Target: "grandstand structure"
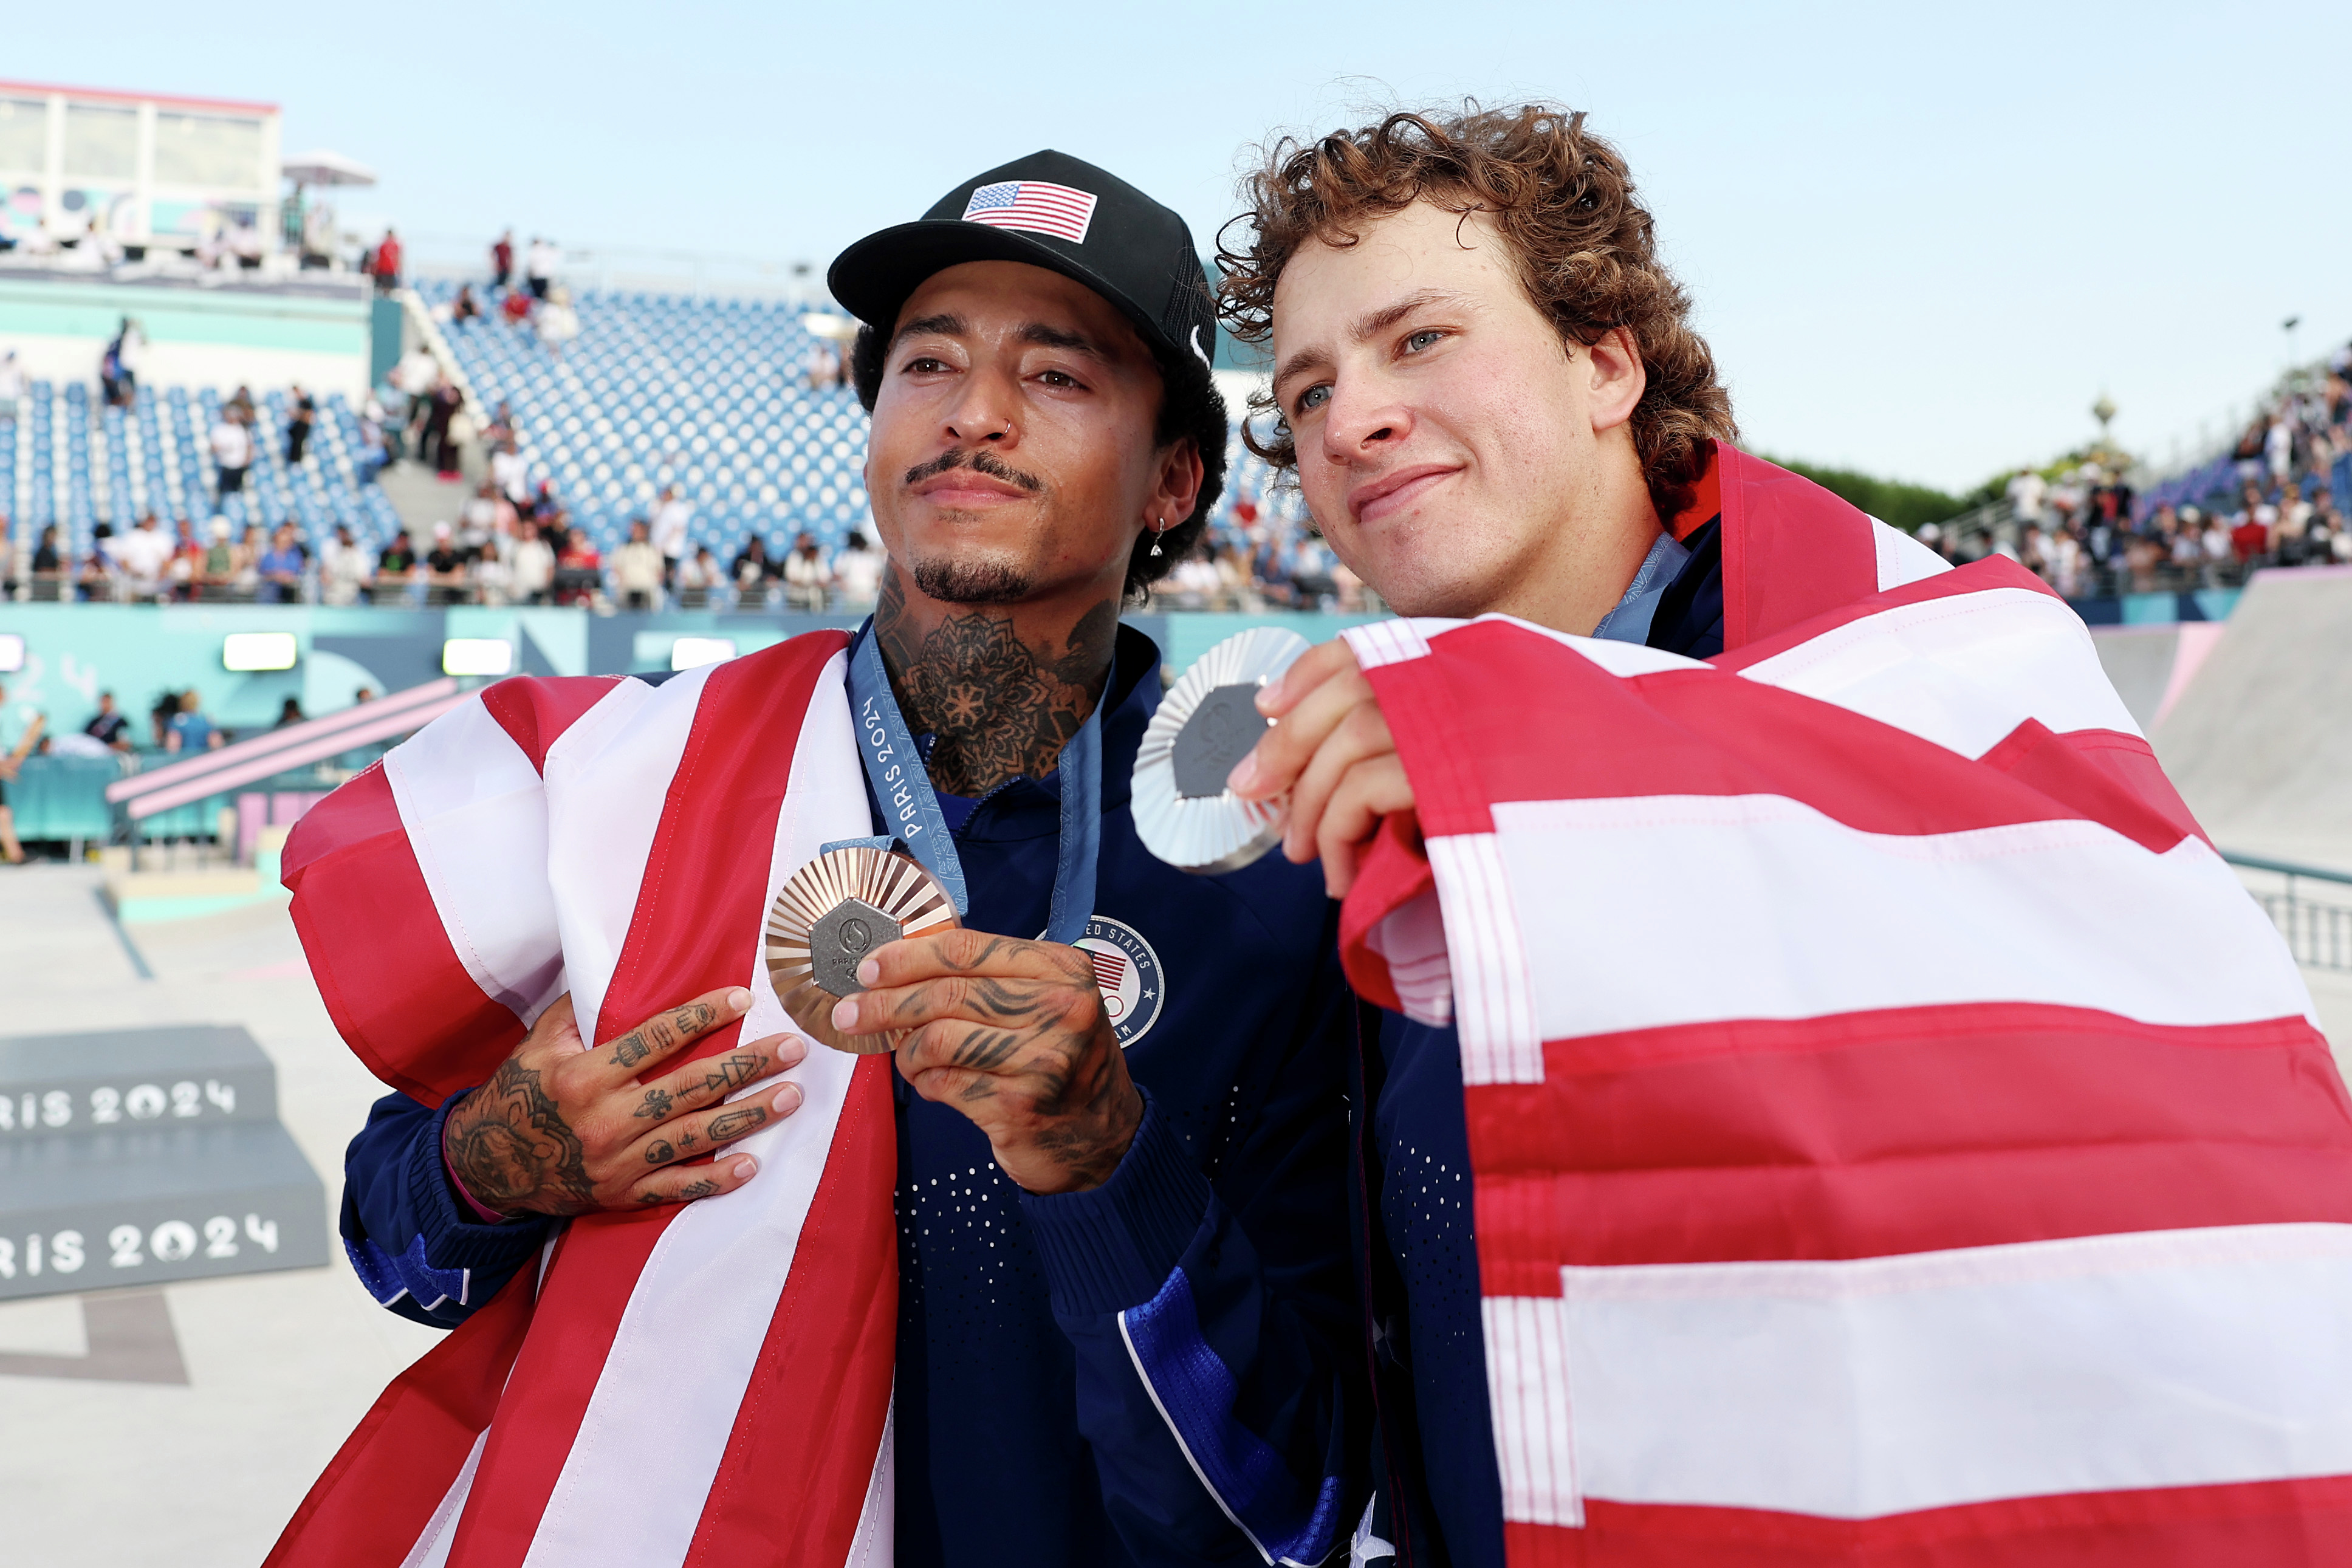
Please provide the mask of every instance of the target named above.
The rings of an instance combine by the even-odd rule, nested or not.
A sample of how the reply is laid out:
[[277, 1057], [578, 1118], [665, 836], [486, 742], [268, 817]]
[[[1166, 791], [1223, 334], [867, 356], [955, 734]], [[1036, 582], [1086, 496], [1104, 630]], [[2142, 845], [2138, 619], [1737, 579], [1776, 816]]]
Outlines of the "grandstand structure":
[[[778, 554], [804, 530], [831, 551], [853, 531], [872, 531], [863, 477], [868, 420], [850, 387], [810, 384], [825, 346], [803, 323], [805, 306], [776, 299], [730, 299], [628, 291], [583, 291], [572, 299], [581, 331], [557, 352], [530, 329], [486, 315], [436, 328], [474, 397], [488, 412], [505, 404], [535, 483], [544, 481], [600, 550], [610, 552], [666, 487], [674, 485], [695, 509], [688, 541], [728, 561], [757, 533]], [[1305, 517], [1295, 489], [1276, 489], [1271, 472], [1241, 444], [1237, 432], [1230, 440], [1228, 486], [1211, 520], [1213, 534], [1232, 531], [1240, 501], [1255, 502], [1260, 523], [1287, 534]], [[454, 280], [420, 282], [418, 301], [436, 315], [456, 297]]]
[[289, 402], [284, 389], [273, 389], [254, 396], [256, 456], [243, 490], [215, 506], [217, 475], [207, 437], [226, 399], [220, 389], [139, 386], [130, 409], [106, 405], [88, 383], [37, 381], [13, 411], [0, 404], [0, 489], [25, 559], [46, 527], [58, 526], [59, 551], [82, 560], [94, 549], [99, 524], [121, 532], [152, 510], [166, 528], [183, 520], [196, 525], [200, 536], [213, 517], [225, 517], [237, 534], [253, 523], [270, 530], [289, 520], [314, 546], [342, 524], [371, 548], [379, 548], [401, 524], [386, 499], [359, 467], [362, 443], [357, 414], [340, 393], [318, 399], [318, 417], [301, 465], [284, 462]]

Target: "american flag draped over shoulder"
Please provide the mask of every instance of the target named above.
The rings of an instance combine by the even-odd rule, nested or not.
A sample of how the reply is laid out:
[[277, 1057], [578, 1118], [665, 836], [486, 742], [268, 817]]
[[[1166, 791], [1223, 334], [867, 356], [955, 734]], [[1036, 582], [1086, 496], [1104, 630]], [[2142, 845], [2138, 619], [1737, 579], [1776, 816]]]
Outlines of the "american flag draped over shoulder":
[[1418, 823], [1388, 821], [1343, 914], [1347, 967], [1363, 995], [1459, 1032], [1475, 1193], [1485, 1342], [1508, 1551], [1513, 1564], [2296, 1564], [2352, 1562], [2352, 1108], [2285, 946], [2205, 840], [2105, 678], [2080, 621], [2027, 572], [1998, 557], [1958, 570], [1801, 479], [1726, 447], [1710, 479], [1723, 516], [1727, 653], [1707, 664], [1505, 620], [1378, 623], [1348, 633], [1381, 700], [1418, 797]]
[[[572, 1219], [538, 1269], [526, 1269], [389, 1387], [312, 1489], [268, 1561], [276, 1568], [520, 1568], [530, 1565], [772, 1564], [801, 1568], [889, 1562], [892, 1483], [888, 1413], [895, 1354], [894, 1134], [887, 1060], [814, 1050], [793, 1076], [806, 1094], [800, 1111], [737, 1145], [761, 1160], [757, 1181], [703, 1203]], [[684, 1062], [791, 1027], [759, 958], [761, 919], [780, 883], [828, 842], [871, 827], [844, 683], [844, 636], [820, 632], [654, 686], [628, 678], [500, 682], [436, 720], [305, 816], [284, 853], [295, 923], [337, 1030], [381, 1079], [431, 1103], [487, 1079], [547, 1004], [569, 991], [583, 1039], [600, 1040], [684, 998], [728, 984], [751, 988], [752, 1010], [677, 1058]], [[787, 758], [745, 737], [798, 737]]]

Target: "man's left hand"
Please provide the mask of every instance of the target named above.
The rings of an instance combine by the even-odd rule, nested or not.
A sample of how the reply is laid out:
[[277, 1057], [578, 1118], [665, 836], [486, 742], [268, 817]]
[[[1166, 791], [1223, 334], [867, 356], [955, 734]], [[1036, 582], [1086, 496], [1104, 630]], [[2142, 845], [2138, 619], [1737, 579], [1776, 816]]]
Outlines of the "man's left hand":
[[911, 1030], [895, 1051], [898, 1070], [919, 1094], [961, 1111], [988, 1136], [998, 1165], [1022, 1187], [1037, 1195], [1083, 1191], [1100, 1186], [1115, 1171], [1142, 1119], [1142, 1103], [1105, 1009], [1089, 958], [1075, 947], [961, 929], [886, 944], [861, 962], [856, 976], [869, 988], [835, 1005], [833, 1025], [849, 1034]]
[[1291, 797], [1283, 848], [1288, 860], [1303, 864], [1320, 856], [1330, 897], [1343, 898], [1352, 884], [1360, 856], [1386, 815], [1414, 810], [1415, 796], [1376, 695], [1345, 639], [1334, 639], [1302, 654], [1281, 678], [1262, 690], [1256, 701], [1261, 713], [1277, 721], [1231, 773], [1228, 787], [1244, 799], [1271, 801], [1288, 790]]

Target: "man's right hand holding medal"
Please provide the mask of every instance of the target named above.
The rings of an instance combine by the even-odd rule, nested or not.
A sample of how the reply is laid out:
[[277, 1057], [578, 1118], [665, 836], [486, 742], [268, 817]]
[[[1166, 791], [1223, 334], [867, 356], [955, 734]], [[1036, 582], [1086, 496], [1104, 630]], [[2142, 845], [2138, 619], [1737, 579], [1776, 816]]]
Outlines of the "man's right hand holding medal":
[[751, 992], [740, 987], [712, 991], [657, 1015], [592, 1051], [580, 1034], [568, 993], [549, 1007], [488, 1083], [470, 1091], [446, 1120], [442, 1148], [450, 1168], [477, 1204], [504, 1215], [559, 1216], [686, 1201], [731, 1191], [751, 1178], [758, 1162], [747, 1154], [702, 1164], [698, 1159], [799, 1108], [803, 1091], [793, 1083], [728, 1103], [722, 1096], [798, 1064], [807, 1049], [797, 1036], [779, 1035], [748, 1042], [646, 1082], [644, 1075], [698, 1039], [740, 1017], [751, 1006]]

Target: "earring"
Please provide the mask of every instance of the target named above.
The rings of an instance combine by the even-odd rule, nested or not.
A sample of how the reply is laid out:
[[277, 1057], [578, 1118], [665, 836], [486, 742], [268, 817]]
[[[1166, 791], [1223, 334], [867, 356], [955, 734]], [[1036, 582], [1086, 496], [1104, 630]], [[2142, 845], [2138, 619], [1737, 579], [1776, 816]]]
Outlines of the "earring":
[[1156, 520], [1153, 544], [1150, 553], [1151, 557], [1157, 558], [1162, 556], [1162, 550], [1159, 537], [1165, 532], [1167, 525], [1163, 517]]

